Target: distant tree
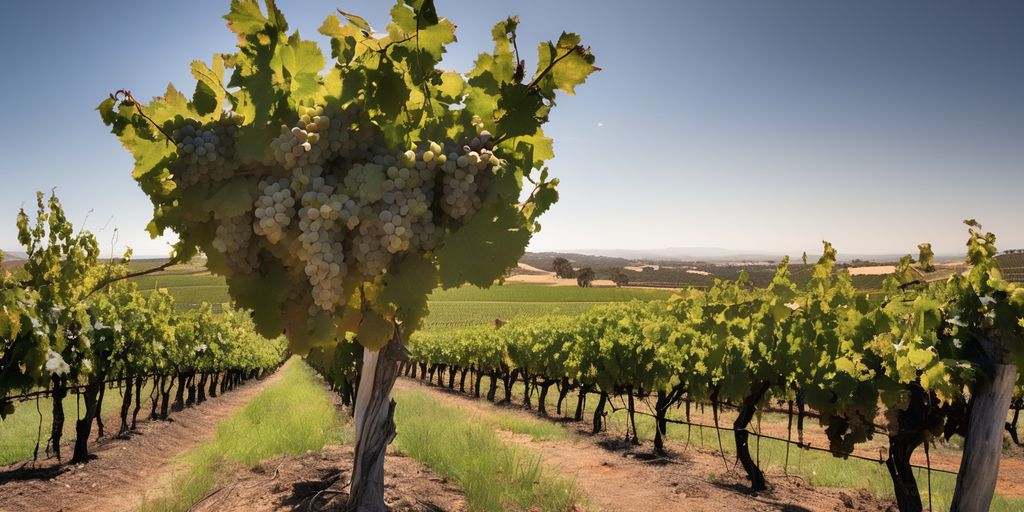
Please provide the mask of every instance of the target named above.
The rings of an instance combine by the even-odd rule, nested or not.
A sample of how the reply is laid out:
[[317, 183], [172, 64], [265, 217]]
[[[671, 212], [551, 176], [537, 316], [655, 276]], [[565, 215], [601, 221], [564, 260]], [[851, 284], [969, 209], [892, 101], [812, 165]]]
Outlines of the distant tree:
[[595, 273], [591, 267], [584, 267], [578, 271], [576, 277], [578, 286], [585, 288], [590, 287], [595, 277]]
[[919, 256], [919, 263], [922, 269], [927, 272], [931, 272], [935, 270], [934, 263], [934, 255], [930, 243], [923, 243], [918, 246], [920, 251]]
[[553, 261], [553, 268], [555, 273], [558, 278], [572, 278], [576, 276], [576, 272], [571, 263], [566, 258], [560, 257], [556, 257]]
[[617, 269], [614, 273], [612, 277], [613, 282], [619, 287], [625, 286], [629, 284], [629, 276], [621, 269]]

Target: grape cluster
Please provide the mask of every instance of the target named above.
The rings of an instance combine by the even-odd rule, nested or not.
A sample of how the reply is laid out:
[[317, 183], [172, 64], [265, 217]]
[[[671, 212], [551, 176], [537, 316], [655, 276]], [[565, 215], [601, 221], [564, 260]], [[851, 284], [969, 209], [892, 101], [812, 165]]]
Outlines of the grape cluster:
[[258, 235], [265, 236], [270, 243], [275, 244], [284, 237], [284, 229], [291, 223], [291, 219], [295, 214], [295, 199], [288, 179], [263, 179], [259, 186], [261, 193], [255, 204], [253, 231]]
[[172, 132], [172, 137], [176, 142], [178, 159], [171, 167], [174, 179], [181, 187], [223, 180], [231, 177], [238, 164], [234, 161], [236, 128], [245, 118], [228, 112], [223, 115], [220, 121], [204, 127], [194, 120], [190, 120]]
[[434, 234], [432, 213], [429, 208], [433, 201], [433, 191], [438, 162], [434, 155], [440, 153], [440, 145], [431, 142], [427, 147], [417, 152], [411, 150], [396, 156], [377, 150], [372, 163], [354, 166], [346, 176], [345, 182], [348, 192], [361, 200], [360, 221], [353, 241], [354, 255], [359, 271], [365, 276], [375, 276], [385, 269], [393, 255], [407, 250], [411, 247], [433, 247]]
[[481, 191], [485, 189], [493, 168], [499, 162], [488, 147], [491, 138], [488, 132], [484, 131], [459, 150], [452, 147], [448, 148], [447, 160], [443, 165], [441, 207], [445, 214], [454, 219], [468, 219], [480, 208], [482, 197]]
[[250, 244], [253, 234], [253, 215], [249, 213], [233, 216], [220, 216], [215, 213], [217, 224], [214, 238], [212, 242], [213, 247], [224, 256], [229, 267], [242, 273], [250, 273], [256, 265], [254, 248]]
[[344, 304], [345, 298], [342, 294], [342, 282], [348, 271], [343, 243], [348, 224], [354, 216], [355, 202], [343, 194], [334, 194], [337, 184], [333, 177], [326, 178], [319, 176], [312, 180], [308, 189], [301, 197], [301, 207], [298, 211], [301, 247], [298, 252], [299, 259], [305, 264], [304, 270], [311, 286], [314, 304], [325, 310], [333, 310], [339, 305]]
[[349, 159], [369, 149], [373, 138], [365, 135], [362, 130], [352, 130], [353, 118], [359, 113], [355, 109], [345, 112], [325, 112], [322, 107], [312, 108], [301, 107], [298, 123], [291, 127], [282, 124], [280, 135], [271, 142], [271, 147], [275, 160], [286, 170], [298, 169], [301, 174], [306, 167], [312, 165], [320, 165], [330, 158], [340, 157]]
[[[345, 281], [352, 274], [369, 281], [383, 274], [396, 255], [409, 250], [432, 250], [439, 244], [446, 218], [464, 222], [480, 209], [483, 193], [498, 161], [491, 151], [491, 136], [485, 131], [460, 145], [453, 142], [423, 142], [411, 150], [397, 153], [382, 146], [382, 133], [356, 109], [302, 108], [294, 126], [282, 126], [280, 135], [270, 142], [271, 167], [255, 169], [263, 177], [258, 183], [252, 213], [224, 218], [214, 213], [217, 226], [213, 244], [234, 271], [252, 272], [261, 246], [253, 238], [254, 233], [266, 240], [290, 267], [303, 270], [292, 274], [294, 298], [308, 305], [311, 317], [321, 311], [334, 311], [346, 302]], [[235, 121], [228, 115], [227, 120], [204, 127], [192, 122], [175, 130], [180, 163], [173, 171], [175, 179], [184, 184], [218, 181], [238, 174], [234, 157]]]

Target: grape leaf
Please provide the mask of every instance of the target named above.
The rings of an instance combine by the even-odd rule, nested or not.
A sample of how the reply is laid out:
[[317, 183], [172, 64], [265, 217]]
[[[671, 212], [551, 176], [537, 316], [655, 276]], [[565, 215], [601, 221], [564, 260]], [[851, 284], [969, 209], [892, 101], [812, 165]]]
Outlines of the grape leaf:
[[342, 26], [337, 16], [332, 14], [327, 17], [319, 29], [319, 32], [323, 35], [331, 38], [332, 57], [341, 63], [346, 64], [351, 62], [355, 56], [359, 54], [358, 42], [366, 38], [355, 25], [349, 23]]
[[191, 65], [192, 76], [196, 78], [197, 82], [192, 101], [197, 113], [203, 116], [211, 114], [219, 116], [222, 109], [226, 91], [223, 86], [224, 72], [223, 57], [219, 54], [214, 54], [212, 61], [212, 69], [201, 61], [193, 61]]
[[437, 88], [438, 96], [440, 99], [454, 103], [460, 102], [465, 88], [465, 82], [461, 74], [449, 71], [441, 73], [440, 78], [441, 83]]
[[[450, 288], [466, 282], [483, 287], [488, 287], [515, 265], [524, 252], [531, 235], [523, 215], [514, 205], [501, 200], [492, 200], [466, 224], [450, 235], [444, 244], [436, 253], [441, 283], [444, 288]], [[517, 190], [512, 175], [506, 175], [492, 184], [492, 193], [499, 194]]]
[[390, 320], [374, 310], [364, 310], [357, 333], [356, 338], [361, 345], [366, 348], [373, 351], [377, 351], [384, 347], [392, 339], [394, 332], [394, 326]]
[[357, 28], [361, 30], [370, 34], [374, 32], [372, 28], [365, 18], [354, 14], [343, 11], [338, 8], [338, 12], [344, 16], [349, 22]]
[[376, 298], [376, 302], [384, 309], [394, 310], [396, 317], [402, 320], [403, 335], [407, 336], [418, 327], [428, 312], [427, 297], [438, 284], [438, 272], [433, 262], [428, 256], [421, 254], [407, 254], [391, 267], [381, 283], [382, 291]]
[[287, 44], [279, 45], [272, 66], [280, 65], [282, 79], [287, 85], [286, 91], [289, 103], [292, 108], [302, 105], [314, 105], [321, 83], [319, 73], [324, 69], [325, 60], [316, 42], [302, 40], [297, 31], [288, 39]]
[[269, 20], [263, 15], [258, 4], [255, 0], [232, 0], [229, 13], [223, 17], [228, 21], [228, 28], [237, 34], [242, 38], [256, 34], [261, 31], [269, 24]]
[[537, 117], [538, 110], [543, 106], [541, 97], [531, 92], [530, 88], [522, 84], [504, 84], [501, 88], [501, 93], [497, 106], [496, 114], [498, 118], [496, 127], [498, 133], [508, 137], [514, 137], [524, 135], [532, 135], [536, 133], [540, 123]]
[[[541, 90], [546, 92], [547, 97], [552, 97], [555, 89], [561, 90], [570, 95], [575, 95], [575, 87], [585, 82], [592, 73], [600, 69], [594, 65], [594, 56], [580, 46], [580, 38], [577, 34], [563, 33], [559, 39], [557, 45], [550, 42], [540, 44], [538, 51], [538, 68], [533, 80]], [[547, 75], [541, 75], [547, 71]]]

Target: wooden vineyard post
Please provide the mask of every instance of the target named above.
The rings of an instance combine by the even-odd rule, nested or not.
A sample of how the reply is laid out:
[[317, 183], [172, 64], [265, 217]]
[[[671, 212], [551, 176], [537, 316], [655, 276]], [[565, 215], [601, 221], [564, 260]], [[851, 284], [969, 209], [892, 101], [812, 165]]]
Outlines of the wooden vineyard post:
[[1005, 422], [1018, 370], [1014, 364], [996, 364], [991, 379], [985, 379], [979, 382], [977, 393], [971, 408], [968, 431], [951, 507], [951, 512], [982, 512], [988, 510], [993, 497], [999, 468]]

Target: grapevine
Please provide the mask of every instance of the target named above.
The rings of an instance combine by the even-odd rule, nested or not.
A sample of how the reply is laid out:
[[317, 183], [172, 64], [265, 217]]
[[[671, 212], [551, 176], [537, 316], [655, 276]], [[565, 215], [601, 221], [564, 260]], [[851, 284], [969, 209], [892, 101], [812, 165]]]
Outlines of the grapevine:
[[[254, 1], [234, 0], [225, 19], [240, 41], [236, 54], [216, 54], [210, 63], [193, 62], [196, 88], [190, 99], [173, 87], [145, 105], [127, 93], [114, 94], [99, 105], [100, 116], [137, 160], [133, 175], [155, 205], [151, 231], [155, 236], [170, 228], [180, 236], [173, 258], [179, 262], [204, 252], [211, 270], [226, 277], [235, 304], [252, 311], [258, 330], [271, 338], [284, 332], [294, 353], [329, 349], [352, 335], [364, 349], [359, 388], [373, 395], [369, 402], [357, 402], [355, 470], [349, 504], [368, 510], [383, 509], [378, 465], [392, 413], [385, 407], [398, 361], [405, 358], [404, 342], [426, 315], [426, 297], [436, 286], [491, 285], [515, 264], [533, 233], [540, 228], [537, 220], [557, 198], [557, 179], [550, 178], [543, 162], [553, 157], [552, 142], [541, 130], [557, 100], [556, 91], [571, 95], [596, 69], [593, 56], [574, 33], [539, 45], [536, 73], [529, 79], [514, 44], [519, 18], [504, 19], [493, 28], [494, 51], [482, 54], [471, 71], [462, 74], [437, 68], [447, 45], [455, 41], [455, 24], [438, 15], [430, 0], [397, 1], [386, 33], [376, 33], [363, 18], [342, 11], [327, 18], [319, 31], [332, 40], [330, 67], [317, 45], [289, 31], [283, 14], [268, 0], [264, 13]], [[536, 187], [524, 202], [519, 202], [524, 180]]]

